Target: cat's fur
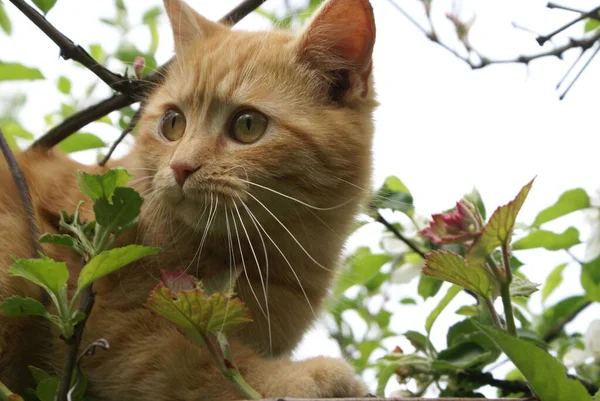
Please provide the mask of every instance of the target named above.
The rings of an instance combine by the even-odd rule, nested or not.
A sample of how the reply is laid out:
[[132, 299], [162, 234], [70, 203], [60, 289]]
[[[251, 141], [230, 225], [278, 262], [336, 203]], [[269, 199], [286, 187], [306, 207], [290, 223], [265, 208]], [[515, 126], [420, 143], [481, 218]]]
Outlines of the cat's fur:
[[[231, 335], [234, 356], [244, 378], [264, 396], [325, 397], [365, 395], [366, 390], [345, 362], [325, 357], [292, 363], [288, 356], [312, 322], [329, 286], [342, 248], [369, 183], [371, 162], [372, 112], [376, 104], [371, 79], [371, 56], [376, 32], [369, 0], [329, 0], [297, 38], [282, 32], [240, 32], [202, 18], [180, 0], [164, 0], [174, 33], [176, 57], [163, 82], [149, 98], [139, 121], [137, 139], [131, 154], [111, 165], [123, 165], [136, 175], [131, 184], [146, 197], [138, 227], [122, 241], [161, 246], [163, 251], [95, 283], [96, 303], [86, 325], [84, 345], [101, 337], [109, 340], [110, 350], [83, 359], [91, 394], [96, 399], [162, 400], [239, 399], [242, 395], [218, 371], [205, 350], [190, 343], [168, 322], [142, 307], [151, 289], [157, 284], [160, 269], [184, 270], [199, 277], [241, 266], [245, 269], [237, 282], [237, 293], [250, 310], [254, 321]], [[52, 152], [35, 150], [18, 156], [30, 187], [41, 232], [53, 232], [58, 210], [73, 210], [80, 197], [73, 178], [77, 168], [98, 173], [102, 168], [83, 166]], [[0, 318], [0, 379], [20, 391], [27, 382], [26, 364], [43, 365], [60, 373], [65, 351], [63, 341], [55, 337], [53, 345], [43, 341], [49, 336], [47, 326], [35, 319]], [[3, 160], [0, 164], [0, 300], [14, 294], [39, 298], [40, 288], [6, 274], [12, 256], [32, 257], [25, 220], [13, 181]], [[269, 118], [267, 131], [256, 143], [248, 144], [235, 143], [228, 135], [229, 118], [240, 108], [258, 109]], [[188, 122], [182, 139], [169, 143], [157, 133], [162, 115], [173, 105], [182, 110]], [[79, 259], [68, 251], [52, 246], [43, 246], [49, 257], [68, 262], [73, 283], [77, 275]], [[180, 186], [170, 165], [175, 161], [199, 168]]]

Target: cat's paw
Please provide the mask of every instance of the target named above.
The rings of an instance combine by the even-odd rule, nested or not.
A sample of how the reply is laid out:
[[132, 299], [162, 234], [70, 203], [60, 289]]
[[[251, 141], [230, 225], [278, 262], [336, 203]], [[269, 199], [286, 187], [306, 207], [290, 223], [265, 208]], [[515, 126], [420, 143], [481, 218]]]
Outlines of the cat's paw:
[[302, 362], [305, 373], [309, 375], [315, 385], [314, 391], [315, 391], [314, 397], [323, 398], [358, 397], [364, 397], [368, 392], [368, 388], [359, 379], [353, 368], [345, 360], [331, 358], [319, 357]]

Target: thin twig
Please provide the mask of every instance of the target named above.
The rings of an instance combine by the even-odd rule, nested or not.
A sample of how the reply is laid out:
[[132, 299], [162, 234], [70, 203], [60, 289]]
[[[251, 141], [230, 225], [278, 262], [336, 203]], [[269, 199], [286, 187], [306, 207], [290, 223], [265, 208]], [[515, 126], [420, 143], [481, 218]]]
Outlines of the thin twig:
[[586, 12], [582, 10], [573, 8], [567, 6], [561, 5], [552, 2], [548, 2], [550, 3], [547, 3], [546, 7], [552, 9], [557, 9], [574, 12], [582, 14]]
[[593, 36], [583, 39], [570, 39], [569, 43], [544, 52], [530, 55], [521, 55], [514, 58], [504, 59], [490, 59], [481, 55], [478, 51], [471, 49], [472, 52], [479, 56], [479, 60], [474, 62], [469, 56], [464, 56], [454, 49], [444, 43], [432, 32], [423, 27], [415, 20], [393, 0], [388, 0], [400, 13], [406, 17], [408, 16], [410, 22], [418, 28], [429, 39], [446, 50], [460, 60], [466, 63], [473, 69], [480, 69], [493, 64], [512, 64], [516, 63], [527, 64], [536, 59], [548, 57], [555, 57], [562, 58], [564, 53], [569, 50], [578, 48], [584, 51], [592, 47], [600, 38], [600, 32], [596, 32]]
[[32, 252], [33, 252], [33, 257], [37, 257], [42, 250], [38, 240], [40, 236], [36, 221], [34, 209], [28, 185], [21, 169], [17, 162], [15, 157], [1, 129], [0, 130], [0, 147], [8, 166], [20, 196], [23, 207], [26, 213], [29, 232], [29, 240]]
[[[78, 130], [90, 123], [112, 112], [128, 106], [139, 101], [143, 100], [150, 90], [155, 87], [155, 84], [161, 82], [169, 65], [173, 59], [172, 59], [153, 72], [149, 74], [143, 79], [130, 81], [132, 88], [129, 94], [122, 93], [111, 97], [74, 114], [53, 128], [33, 143], [32, 147], [51, 148]], [[238, 22], [255, 9], [267, 0], [245, 0], [219, 20], [222, 23], [234, 24]]]
[[71, 388], [71, 384], [73, 372], [77, 364], [79, 346], [83, 338], [83, 334], [86, 322], [93, 307], [95, 299], [92, 285], [90, 285], [82, 292], [79, 310], [80, 312], [85, 314], [85, 318], [75, 325], [73, 335], [66, 342], [68, 346], [68, 350], [65, 359], [64, 368], [59, 386], [58, 401], [68, 401], [68, 395]]
[[421, 250], [411, 241], [407, 238], [401, 233], [377, 211], [377, 216], [376, 221], [382, 224], [389, 230], [399, 239], [407, 245], [407, 246], [424, 259], [425, 259], [425, 253]]
[[567, 87], [565, 90], [559, 97], [560, 100], [563, 100], [567, 94], [576, 82], [587, 68], [591, 62], [597, 55], [600, 50], [600, 46], [597, 46], [590, 57], [584, 64], [577, 74]]
[[80, 63], [92, 72], [113, 89], [123, 93], [131, 93], [134, 89], [129, 79], [118, 74], [113, 73], [100, 64], [83, 48], [75, 43], [59, 31], [41, 14], [23, 0], [10, 0], [18, 9], [53, 41], [60, 49], [60, 55], [64, 60], [72, 59]]
[[105, 166], [105, 165], [111, 157], [116, 148], [128, 134], [132, 132], [136, 125], [139, 119], [141, 112], [143, 106], [141, 104], [140, 107], [136, 112], [132, 118], [128, 125], [122, 132], [118, 138], [114, 141], [110, 148], [108, 152], [104, 157], [98, 164], [101, 166]]
[[593, 17], [597, 17], [600, 10], [600, 6], [586, 13], [581, 14], [580, 16], [566, 24], [558, 28], [549, 34], [547, 35], [542, 35], [537, 37], [536, 40], [541, 47], [545, 43], [550, 39], [575, 24], [587, 18]]
[[556, 324], [552, 327], [544, 334], [543, 338], [544, 342], [548, 343], [557, 338], [567, 324], [570, 322], [589, 306], [593, 303], [591, 301], [587, 301], [578, 308], [570, 314], [564, 317]]

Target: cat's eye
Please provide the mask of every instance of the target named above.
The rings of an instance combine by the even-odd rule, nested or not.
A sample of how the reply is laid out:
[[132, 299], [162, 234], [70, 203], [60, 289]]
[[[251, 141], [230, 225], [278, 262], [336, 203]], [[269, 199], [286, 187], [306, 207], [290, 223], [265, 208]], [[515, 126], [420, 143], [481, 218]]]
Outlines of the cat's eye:
[[163, 115], [161, 119], [159, 128], [161, 135], [165, 138], [170, 141], [175, 141], [180, 139], [183, 135], [185, 131], [186, 127], [186, 121], [185, 117], [181, 111], [174, 108], [169, 108]]
[[246, 144], [252, 143], [258, 140], [265, 132], [268, 124], [268, 120], [266, 116], [255, 110], [243, 110], [235, 115], [232, 121], [230, 129], [230, 134], [233, 139]]

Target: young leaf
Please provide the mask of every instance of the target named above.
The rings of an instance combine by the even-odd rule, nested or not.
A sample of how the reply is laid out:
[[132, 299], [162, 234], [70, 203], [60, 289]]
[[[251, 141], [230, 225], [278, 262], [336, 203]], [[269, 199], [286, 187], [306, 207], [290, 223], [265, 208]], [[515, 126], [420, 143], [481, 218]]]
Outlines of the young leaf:
[[462, 289], [459, 285], [452, 285], [448, 290], [446, 294], [439, 303], [429, 315], [426, 320], [425, 326], [427, 333], [430, 333], [432, 327], [435, 321], [441, 313], [445, 308], [454, 298]]
[[148, 247], [137, 245], [130, 245], [124, 247], [116, 248], [102, 252], [91, 259], [84, 267], [80, 273], [78, 281], [78, 289], [81, 289], [89, 285], [96, 280], [109, 274], [128, 264], [129, 264], [145, 256], [153, 255], [160, 251], [160, 248], [152, 247]]
[[15, 317], [35, 315], [42, 316], [46, 316], [48, 313], [42, 304], [38, 301], [30, 297], [24, 298], [16, 295], [8, 298], [1, 303], [0, 304], [0, 311], [6, 315]]
[[404, 335], [417, 351], [427, 352], [425, 351], [433, 346], [431, 344], [427, 345], [428, 341], [427, 337], [419, 332], [413, 331], [407, 331]]
[[63, 152], [67, 153], [71, 153], [85, 150], [101, 148], [107, 145], [100, 139], [100, 138], [93, 134], [89, 133], [76, 133], [71, 135], [59, 143], [59, 147]]
[[579, 232], [575, 227], [568, 227], [561, 235], [550, 231], [542, 230], [537, 230], [532, 232], [527, 236], [516, 241], [512, 247], [515, 250], [522, 250], [527, 249], [542, 248], [553, 251], [557, 250], [568, 249], [580, 243]]
[[63, 76], [62, 76], [58, 79], [57, 86], [57, 87], [61, 93], [65, 94], [69, 94], [71, 91], [71, 81], [67, 78]]
[[590, 401], [592, 398], [580, 382], [567, 376], [566, 368], [552, 356], [531, 342], [509, 335], [499, 330], [474, 321], [473, 323], [483, 332], [494, 341], [521, 372], [529, 384], [540, 398], [545, 401], [563, 401], [567, 400]]
[[12, 32], [12, 27], [11, 23], [6, 14], [3, 4], [0, 4], [0, 28], [9, 36]]
[[196, 288], [196, 277], [186, 274], [182, 268], [179, 272], [174, 272], [163, 270], [161, 268], [161, 281], [167, 288], [176, 293], [183, 290], [192, 290]]
[[54, 234], [44, 233], [39, 239], [39, 243], [49, 243], [53, 244], [67, 247], [72, 248], [76, 248], [77, 242], [72, 236], [64, 234]]
[[44, 77], [38, 69], [34, 68], [27, 67], [21, 64], [17, 63], [8, 63], [0, 62], [0, 81], [23, 80], [33, 80], [44, 79]]
[[68, 277], [68, 270], [65, 262], [57, 262], [49, 258], [42, 259], [16, 259], [14, 264], [10, 266], [9, 271], [11, 275], [25, 278], [44, 288], [58, 297], [59, 292], [65, 287]]
[[34, 379], [37, 384], [38, 382], [38, 384], [44, 380], [53, 377], [47, 373], [43, 370], [34, 366], [28, 366], [28, 368]]
[[562, 273], [568, 264], [565, 263], [560, 265], [553, 269], [553, 270], [548, 276], [544, 285], [542, 289], [541, 297], [543, 303], [549, 295], [562, 283]]
[[510, 292], [512, 297], [528, 297], [532, 294], [537, 291], [540, 284], [534, 283], [524, 278], [518, 277], [520, 276], [515, 275], [510, 285]]
[[594, 300], [592, 301], [600, 302], [600, 256], [592, 261], [588, 263], [582, 263], [581, 282], [583, 288], [584, 288], [589, 299]]
[[436, 278], [427, 276], [425, 275], [421, 275], [418, 286], [418, 294], [425, 300], [430, 297], [434, 296], [438, 293], [440, 289], [443, 284], [443, 281]]
[[477, 343], [461, 343], [442, 351], [438, 354], [437, 358], [432, 364], [433, 367], [440, 370], [448, 370], [452, 371], [468, 369], [477, 366], [483, 366], [494, 361], [498, 357], [492, 352], [486, 350]]
[[590, 207], [590, 201], [587, 192], [581, 188], [577, 188], [571, 190], [565, 191], [559, 198], [555, 204], [539, 212], [532, 225], [534, 227], [538, 227], [542, 224], [560, 217], [575, 211]]
[[498, 247], [509, 242], [513, 231], [517, 215], [523, 204], [533, 184], [533, 179], [522, 188], [514, 200], [503, 206], [496, 209], [485, 226], [481, 235], [473, 244], [470, 248], [467, 255], [467, 261], [471, 264], [477, 265], [483, 263], [488, 256]]
[[374, 213], [379, 209], [390, 209], [403, 212], [410, 216], [414, 214], [413, 198], [410, 192], [400, 179], [394, 176], [389, 176], [385, 181], [383, 185], [376, 194], [370, 203], [369, 207]]
[[59, 377], [50, 377], [43, 380], [37, 385], [35, 393], [40, 401], [55, 401], [56, 396], [58, 389], [59, 381]]
[[376, 275], [380, 270], [383, 265], [391, 260], [390, 256], [386, 254], [373, 254], [368, 247], [360, 247], [344, 261], [344, 265], [337, 282], [334, 292], [334, 296], [339, 296], [344, 293], [347, 289], [355, 285], [360, 285], [364, 284]]
[[132, 175], [122, 168], [112, 168], [102, 175], [90, 174], [81, 171], [77, 171], [77, 182], [81, 192], [94, 201], [102, 198], [106, 200], [111, 201], [116, 188], [126, 185]]
[[35, 5], [45, 14], [47, 14], [54, 6], [57, 0], [32, 0]]
[[480, 266], [468, 265], [466, 260], [456, 253], [449, 251], [434, 251], [426, 254], [426, 262], [423, 270], [423, 274], [434, 277], [453, 283], [477, 293], [485, 298], [491, 298], [495, 292], [494, 281], [490, 276], [487, 270]]
[[126, 187], [117, 187], [114, 191], [112, 198], [112, 204], [105, 198], [97, 199], [94, 203], [93, 209], [96, 217], [97, 224], [101, 225], [113, 233], [118, 234], [124, 231], [136, 223], [140, 212], [143, 199], [134, 189]]
[[219, 293], [214, 294], [209, 297], [201, 290], [188, 290], [175, 293], [160, 284], [152, 292], [147, 302], [147, 307], [157, 314], [166, 318], [177, 325], [185, 334], [194, 337], [207, 335], [212, 332], [224, 332], [240, 324], [252, 321], [244, 304], [239, 299], [231, 299]]

